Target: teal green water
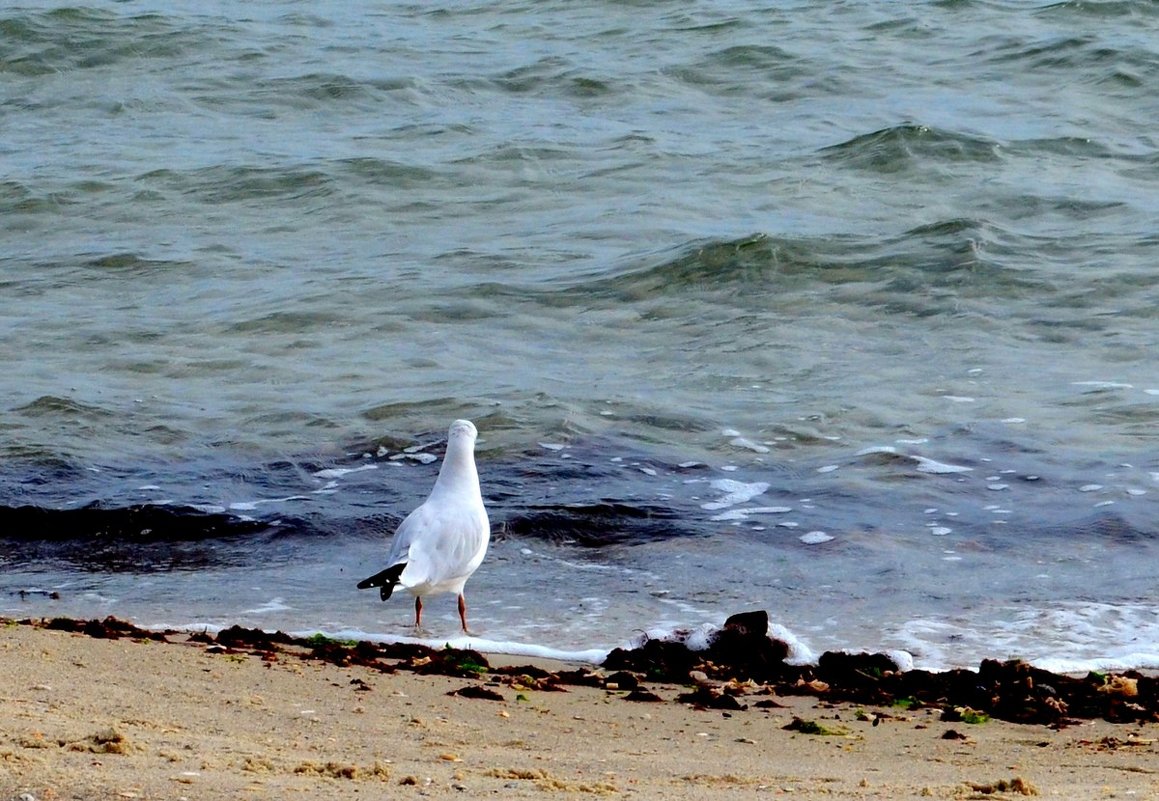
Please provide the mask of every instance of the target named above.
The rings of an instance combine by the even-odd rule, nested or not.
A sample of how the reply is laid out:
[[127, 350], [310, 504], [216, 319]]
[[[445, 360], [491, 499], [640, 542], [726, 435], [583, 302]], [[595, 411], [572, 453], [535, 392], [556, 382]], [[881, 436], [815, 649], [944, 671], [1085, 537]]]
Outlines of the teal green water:
[[[615, 431], [701, 449], [722, 425], [754, 435], [820, 413], [856, 442], [884, 429], [954, 425], [965, 418], [1022, 416], [1083, 443], [1150, 444], [1158, 406], [1155, 360], [1157, 165], [1152, 128], [1157, 51], [1142, 31], [1156, 19], [1149, 4], [1029, 6], [947, 2], [904, 11], [886, 3], [769, 9], [739, 2], [692, 10], [676, 5], [392, 6], [376, 12], [287, 2], [258, 10], [203, 6], [192, 16], [160, 4], [96, 8], [29, 5], [4, 12], [3, 320], [14, 337], [2, 391], [9, 453], [179, 452], [221, 442], [260, 451], [313, 447], [382, 431], [441, 427], [448, 415], [503, 411], [506, 443], [573, 429]], [[1090, 414], [1074, 381], [1132, 383], [1106, 414]], [[84, 412], [39, 414], [45, 397]], [[980, 396], [967, 414], [942, 394]]]
[[[605, 443], [608, 449], [740, 470], [751, 483], [770, 465], [799, 477], [836, 464], [828, 489], [846, 505], [811, 527], [847, 533], [879, 519], [879, 494], [906, 485], [889, 461], [858, 455], [879, 446], [977, 470], [965, 487], [923, 474], [898, 527], [935, 569], [961, 542], [928, 544], [926, 507], [959, 507], [988, 550], [995, 541], [988, 466], [1051, 479], [1051, 492], [1018, 497], [1019, 528], [1035, 537], [1104, 530], [1108, 516], [1150, 544], [1159, 494], [1159, 279], [1159, 153], [1152, 123], [1159, 118], [1159, 9], [1146, 2], [1018, 4], [961, 0], [902, 7], [893, 3], [589, 3], [392, 4], [365, 9], [287, 1], [248, 6], [208, 2], [191, 11], [160, 2], [92, 6], [29, 2], [0, 11], [0, 329], [5, 344], [0, 394], [0, 455], [7, 474], [55, 460], [96, 468], [346, 454], [368, 441], [441, 430], [457, 416], [480, 424], [480, 459], [508, 477], [520, 456], [547, 444]], [[1136, 603], [1113, 593], [1140, 554], [1100, 554], [1092, 586], [1081, 591], [1068, 579], [1038, 597]], [[654, 497], [634, 473], [610, 494]], [[721, 603], [695, 604], [694, 618], [731, 612]], [[856, 556], [826, 566], [842, 577], [857, 569]], [[553, 496], [584, 495], [582, 477]]]

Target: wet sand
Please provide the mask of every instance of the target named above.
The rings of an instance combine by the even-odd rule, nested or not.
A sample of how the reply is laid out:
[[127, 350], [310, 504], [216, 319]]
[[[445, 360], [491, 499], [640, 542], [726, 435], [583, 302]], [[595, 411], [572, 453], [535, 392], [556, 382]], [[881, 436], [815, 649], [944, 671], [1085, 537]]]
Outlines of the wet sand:
[[[741, 799], [788, 795], [800, 799], [887, 798], [1146, 798], [1159, 796], [1159, 725], [1087, 721], [1061, 729], [991, 720], [978, 724], [941, 722], [939, 709], [909, 711], [827, 703], [808, 696], [760, 696], [771, 705], [734, 711], [700, 710], [672, 700], [687, 687], [648, 684], [665, 703], [626, 701], [626, 691], [580, 686], [549, 692], [511, 677], [456, 678], [237, 652], [170, 634], [171, 643], [137, 639], [102, 639], [12, 623], [0, 628], [0, 799], [272, 799], [356, 796], [374, 798], [588, 798]], [[489, 657], [492, 665], [529, 664], [526, 658]], [[466, 687], [503, 699], [448, 695]], [[533, 662], [544, 668], [575, 667]], [[809, 733], [814, 723], [827, 733]]]

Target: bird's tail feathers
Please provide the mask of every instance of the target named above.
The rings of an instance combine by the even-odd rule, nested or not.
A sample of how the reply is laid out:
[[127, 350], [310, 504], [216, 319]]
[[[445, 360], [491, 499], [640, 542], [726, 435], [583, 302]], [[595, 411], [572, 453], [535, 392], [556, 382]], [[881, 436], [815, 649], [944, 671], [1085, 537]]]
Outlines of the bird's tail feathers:
[[401, 574], [405, 568], [406, 562], [393, 565], [358, 583], [357, 588], [364, 589], [380, 587], [380, 597], [384, 602], [391, 597], [394, 588], [399, 582]]

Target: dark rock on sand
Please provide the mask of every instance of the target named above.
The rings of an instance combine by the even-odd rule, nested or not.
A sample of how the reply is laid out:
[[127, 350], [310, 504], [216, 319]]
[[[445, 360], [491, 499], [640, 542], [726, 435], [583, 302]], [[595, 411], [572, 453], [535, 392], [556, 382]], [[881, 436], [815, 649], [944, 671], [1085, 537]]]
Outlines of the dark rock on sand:
[[448, 692], [447, 695], [456, 696], [474, 699], [502, 701], [506, 700], [502, 694], [488, 688], [478, 685], [469, 685], [460, 689]]
[[786, 679], [795, 674], [795, 669], [785, 664], [784, 660], [788, 653], [787, 643], [767, 637], [768, 617], [765, 611], [736, 614], [727, 620], [722, 628], [711, 635], [708, 649], [694, 652], [683, 641], [650, 639], [635, 649], [614, 649], [602, 665], [607, 669], [632, 671], [644, 674], [649, 679], [684, 683], [692, 669], [698, 669], [713, 678], [764, 681]]
[[678, 695], [676, 700], [681, 703], [689, 704], [695, 707], [704, 709], [741, 710], [747, 709], [746, 705], [741, 704], [736, 697], [730, 694], [717, 691], [705, 686], [698, 686], [695, 690]]

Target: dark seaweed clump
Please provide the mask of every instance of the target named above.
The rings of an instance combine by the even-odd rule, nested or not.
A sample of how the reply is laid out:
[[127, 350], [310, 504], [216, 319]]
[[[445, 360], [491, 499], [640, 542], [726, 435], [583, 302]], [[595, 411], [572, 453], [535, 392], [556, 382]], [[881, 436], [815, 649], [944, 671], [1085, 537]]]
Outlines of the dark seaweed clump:
[[708, 706], [738, 707], [737, 697], [751, 691], [752, 684], [778, 695], [812, 695], [827, 700], [879, 706], [938, 707], [944, 710], [946, 719], [972, 721], [990, 717], [1015, 722], [1063, 726], [1081, 719], [1102, 718], [1112, 722], [1159, 721], [1159, 679], [1132, 670], [1118, 675], [1093, 672], [1081, 677], [1052, 673], [1019, 660], [983, 660], [978, 670], [958, 669], [941, 672], [918, 670], [903, 671], [885, 654], [825, 652], [815, 665], [796, 666], [784, 663], [787, 645], [767, 637], [767, 613], [751, 612], [730, 617], [705, 651], [693, 651], [677, 641], [649, 641], [634, 649], [615, 649], [603, 664], [608, 669], [637, 672], [656, 682], [687, 683], [693, 670], [720, 684], [717, 688], [704, 683], [683, 700]]

